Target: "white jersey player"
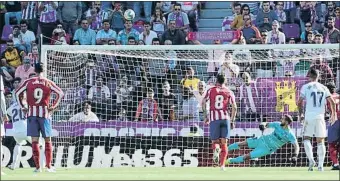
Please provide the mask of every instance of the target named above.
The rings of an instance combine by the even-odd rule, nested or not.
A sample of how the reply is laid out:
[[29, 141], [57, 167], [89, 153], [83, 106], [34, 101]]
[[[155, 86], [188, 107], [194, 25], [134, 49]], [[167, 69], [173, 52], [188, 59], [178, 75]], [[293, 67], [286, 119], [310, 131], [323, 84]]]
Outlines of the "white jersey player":
[[[310, 82], [302, 86], [298, 103], [300, 120], [302, 121], [304, 116], [303, 138], [304, 140], [304, 145], [306, 154], [309, 160], [309, 171], [313, 171], [315, 163], [313, 156], [311, 139], [314, 135], [317, 139], [318, 170], [323, 172], [323, 165], [325, 157], [326, 151], [324, 140], [327, 136], [325, 117], [327, 101], [330, 103], [331, 109], [331, 117], [330, 121], [332, 122], [336, 120], [335, 109], [335, 103], [327, 87], [318, 82], [319, 73], [317, 70], [311, 69], [308, 76], [309, 76]], [[303, 103], [304, 99], [306, 103], [304, 111], [303, 107]], [[305, 112], [303, 116], [303, 111]]]
[[2, 171], [2, 162], [3, 154], [2, 156], [3, 151], [2, 142], [2, 137], [5, 135], [4, 122], [9, 120], [8, 119], [6, 109], [6, 105], [4, 93], [4, 83], [2, 75], [0, 73], [0, 171], [1, 175], [5, 175], [4, 174]]
[[[25, 113], [23, 113], [21, 108], [16, 101], [7, 109], [7, 113], [10, 117], [12, 121], [13, 129], [13, 136], [16, 142], [16, 144], [13, 151], [13, 160], [12, 165], [8, 167], [13, 170], [19, 166], [18, 159], [19, 161], [19, 155], [21, 155], [21, 146], [25, 145], [27, 142], [32, 143], [32, 141], [31, 137], [27, 136], [27, 121]], [[40, 154], [40, 162], [42, 163], [44, 160], [44, 154]], [[41, 146], [40, 149], [44, 149]], [[43, 153], [42, 150], [41, 153]]]

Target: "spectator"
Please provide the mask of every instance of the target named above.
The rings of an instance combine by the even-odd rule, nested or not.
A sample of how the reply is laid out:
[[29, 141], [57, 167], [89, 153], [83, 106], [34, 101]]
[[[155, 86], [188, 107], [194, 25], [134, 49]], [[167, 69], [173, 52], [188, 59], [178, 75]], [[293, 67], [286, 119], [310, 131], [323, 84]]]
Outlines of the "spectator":
[[85, 102], [84, 105], [84, 110], [81, 112], [76, 114], [68, 120], [70, 121], [68, 122], [99, 122], [99, 119], [96, 114], [91, 111], [91, 104], [89, 102]]
[[96, 41], [97, 45], [109, 44], [108, 43], [108, 41], [113, 39], [114, 41], [117, 37], [117, 36], [116, 32], [111, 29], [110, 30], [110, 25], [109, 20], [104, 20], [103, 23], [103, 29], [99, 30], [96, 36]]
[[28, 55], [30, 59], [30, 60], [32, 67], [35, 63], [40, 61], [40, 57], [38, 47], [39, 46], [35, 44], [33, 45], [32, 46], [32, 53], [29, 53]]
[[191, 29], [191, 31], [196, 32], [198, 31], [197, 22], [198, 16], [198, 8], [199, 2], [197, 1], [187, 1], [185, 2], [181, 1], [177, 1], [178, 4], [181, 4], [182, 10], [187, 14], [189, 22], [189, 26]]
[[13, 74], [13, 70], [10, 69], [10, 67], [2, 66], [0, 68], [0, 74], [3, 78], [4, 82], [5, 85], [9, 84], [13, 81], [14, 77]]
[[5, 14], [5, 25], [10, 25], [19, 24], [19, 23], [21, 20], [22, 15], [21, 10], [20, 2], [16, 1], [9, 1], [5, 2], [5, 7], [7, 12]]
[[110, 40], [108, 41], [108, 45], [116, 45], [116, 41], [112, 39], [113, 40]]
[[[230, 26], [232, 30], [233, 29], [238, 29], [242, 27], [244, 25], [243, 18], [244, 15], [250, 15], [252, 18], [253, 16], [254, 15], [250, 14], [250, 9], [248, 5], [246, 4], [244, 4], [241, 8], [241, 14], [236, 16]], [[238, 5], [237, 3], [236, 5]]]
[[[244, 26], [240, 29], [237, 31], [241, 31], [246, 41], [246, 44], [254, 44], [259, 41], [261, 40], [261, 35], [258, 29], [253, 25], [252, 24], [250, 15], [245, 15], [243, 16]], [[240, 32], [238, 37], [236, 37], [236, 41], [240, 39], [241, 34]]]
[[286, 39], [285, 34], [279, 31], [279, 22], [276, 20], [274, 20], [272, 24], [272, 31], [268, 32], [267, 35], [267, 43], [272, 44], [285, 44]]
[[259, 29], [262, 33], [262, 31], [267, 31], [268, 32], [272, 30], [272, 25], [269, 21], [269, 18], [267, 17], [265, 17], [263, 21], [263, 23], [260, 27], [259, 25]]
[[73, 36], [78, 27], [79, 22], [81, 19], [82, 11], [82, 7], [81, 2], [77, 2], [65, 1], [66, 2], [60, 1], [59, 4], [57, 15], [59, 22], [63, 25], [65, 32], [69, 34], [70, 32]]
[[234, 3], [232, 7], [234, 8], [232, 9], [234, 14], [233, 13], [234, 19], [238, 16], [242, 14], [241, 11], [241, 7], [242, 5], [241, 4], [236, 2], [237, 3]]
[[156, 6], [156, 10], [158, 8], [160, 8], [163, 13], [163, 14], [166, 18], [171, 12], [173, 8], [173, 2], [171, 1], [159, 1], [161, 2], [157, 2]]
[[51, 44], [54, 45], [65, 45], [69, 43], [69, 38], [67, 42], [66, 36], [67, 36], [65, 31], [62, 26], [62, 24], [58, 24], [56, 29], [53, 30]]
[[307, 32], [310, 32], [311, 31], [316, 34], [317, 33], [319, 33], [317, 31], [313, 31], [312, 24], [313, 23], [307, 22], [305, 24], [305, 31], [302, 32], [300, 37], [302, 42], [307, 40]]
[[111, 22], [111, 27], [117, 34], [122, 30], [124, 29], [124, 16], [121, 7], [121, 3], [116, 1], [114, 3], [114, 8], [110, 15], [109, 14], [109, 19]]
[[286, 16], [286, 23], [293, 23], [295, 21], [296, 17], [297, 10], [296, 3], [298, 2], [294, 1], [284, 1], [283, 4], [283, 8], [285, 12]]
[[200, 79], [195, 77], [195, 72], [193, 68], [192, 67], [188, 67], [186, 73], [185, 77], [181, 80], [181, 85], [185, 88], [189, 88], [189, 89], [194, 91], [198, 90], [198, 84], [200, 81]]
[[107, 11], [100, 9], [102, 8], [101, 3], [100, 1], [94, 1], [91, 3], [91, 7], [85, 12], [86, 16], [86, 17], [89, 21], [93, 15], [92, 11], [93, 12], [95, 12], [96, 16], [98, 19], [98, 21], [102, 22], [103, 20], [108, 19], [109, 13]]
[[86, 64], [85, 77], [86, 82], [85, 83], [87, 89], [88, 87], [88, 89], [95, 85], [96, 79], [96, 77], [100, 77], [100, 72], [101, 72], [94, 62], [93, 61], [91, 58]]
[[119, 82], [119, 86], [117, 87], [115, 92], [116, 96], [116, 103], [117, 108], [122, 108], [127, 109], [127, 106], [130, 101], [132, 101], [132, 96], [131, 98], [130, 94], [133, 90], [133, 87], [128, 85], [128, 80], [127, 76], [124, 76]]
[[27, 20], [21, 20], [20, 25], [21, 29], [20, 34], [21, 36], [20, 49], [25, 51], [26, 53], [30, 53], [32, 49], [32, 43], [34, 43], [36, 39], [34, 33], [26, 28], [28, 28]]
[[279, 1], [278, 3], [277, 1], [276, 8], [275, 12], [278, 18], [279, 25], [281, 26], [286, 22], [287, 18], [286, 19], [286, 14], [283, 8], [284, 8], [284, 3], [283, 1]]
[[[193, 91], [193, 93], [196, 99], [199, 103], [199, 112], [202, 113], [203, 113], [202, 104], [203, 96], [204, 98], [207, 88], [206, 90], [206, 85], [204, 81], [200, 81], [198, 84], [198, 89], [197, 91]], [[201, 118], [203, 118], [202, 115]], [[209, 107], [208, 105], [207, 107]]]
[[[40, 20], [39, 18], [41, 32], [43, 32], [43, 35], [46, 37], [52, 37], [52, 33], [55, 28], [57, 24], [56, 25], [57, 18], [57, 14], [58, 2], [46, 1], [41, 1], [43, 2], [39, 2], [39, 6]], [[47, 38], [43, 38], [43, 43], [45, 44], [51, 41]]]
[[138, 43], [138, 45], [146, 45], [144, 41], [143, 40], [139, 40]]
[[174, 20], [170, 20], [168, 26], [169, 27], [162, 35], [162, 37], [163, 45], [165, 40], [171, 40], [172, 44], [175, 45], [184, 45], [185, 43], [185, 35], [182, 30], [176, 29], [176, 21]]
[[151, 23], [153, 31], [154, 31], [158, 34], [162, 34], [165, 30], [166, 25], [166, 21], [165, 17], [164, 17], [161, 9], [160, 8], [156, 8], [155, 10], [155, 14], [152, 15], [150, 23]]
[[273, 21], [278, 19], [277, 15], [276, 14], [273, 10], [270, 9], [270, 3], [268, 1], [264, 1], [262, 4], [262, 11], [261, 9], [257, 15], [256, 20], [256, 26], [260, 27], [264, 22], [263, 21], [265, 17], [268, 17], [269, 19], [269, 23], [272, 23]]
[[194, 95], [191, 88], [185, 87], [184, 88], [183, 93], [182, 98], [183, 96], [182, 109], [182, 116], [178, 119], [182, 120], [187, 121], [199, 121], [199, 103], [195, 96]]
[[[295, 68], [299, 61], [298, 59], [295, 59], [295, 57], [300, 55], [300, 50], [298, 49], [288, 49], [284, 52], [284, 56], [285, 56], [289, 59], [278, 60], [277, 64], [278, 76], [283, 76], [290, 77], [295, 75]], [[288, 44], [295, 44], [296, 42], [294, 38], [290, 38]]]
[[90, 12], [91, 16], [87, 17], [87, 19], [89, 23], [89, 28], [96, 31], [96, 32], [100, 30], [102, 26], [102, 21], [103, 21], [99, 14], [98, 9], [91, 9]]
[[122, 108], [121, 110], [120, 108], [120, 112], [119, 110], [117, 121], [125, 121], [123, 122], [128, 121], [126, 110]]
[[15, 77], [17, 77], [21, 78], [22, 81], [24, 81], [30, 77], [28, 76], [32, 73], [34, 73], [34, 67], [32, 67], [30, 63], [31, 63], [30, 58], [27, 56], [25, 56], [23, 60], [23, 65], [18, 66], [15, 72]]
[[12, 93], [11, 91], [12, 97], [12, 98], [11, 102], [14, 103], [12, 102], [17, 102], [16, 99], [15, 91], [18, 87], [20, 84], [22, 80], [20, 77], [15, 77], [12, 82], [13, 86]]
[[2, 54], [2, 66], [6, 66], [11, 69], [13, 69], [19, 67], [22, 63], [22, 56], [24, 55], [24, 51], [20, 51], [20, 50], [14, 47], [14, 44], [12, 40], [8, 40], [10, 41], [7, 41], [7, 45], [6, 49]]
[[186, 32], [188, 31], [189, 23], [188, 17], [186, 13], [182, 11], [181, 10], [181, 6], [180, 4], [176, 4], [175, 6], [174, 4], [174, 11], [169, 14], [167, 22], [168, 26], [170, 26], [170, 21], [174, 21], [176, 29], [185, 31]]
[[308, 31], [310, 32], [307, 32], [307, 40], [303, 42], [306, 44], [314, 44], [314, 33], [312, 31]]
[[335, 13], [336, 13], [335, 20], [335, 27], [336, 29], [340, 30], [340, 7], [337, 7]]
[[[219, 66], [220, 59], [221, 61], [221, 56], [223, 53], [223, 51], [221, 50], [214, 50], [209, 52], [208, 53], [208, 59], [207, 72], [210, 78], [217, 75], [217, 72], [220, 65]], [[222, 42], [218, 39], [214, 40], [213, 39], [213, 44], [216, 45], [220, 45], [221, 43]]]
[[144, 25], [144, 31], [140, 34], [139, 35], [139, 39], [144, 41], [146, 45], [151, 45], [153, 39], [158, 37], [156, 32], [155, 32], [151, 30], [150, 31], [151, 27], [151, 26], [150, 22], [145, 22]]
[[153, 38], [151, 44], [154, 45], [160, 45], [160, 41], [159, 38]]
[[8, 38], [10, 39], [8, 40], [12, 40], [15, 46], [15, 47], [20, 49], [21, 43], [21, 41], [22, 37], [21, 39], [20, 27], [16, 25], [14, 27], [13, 25], [13, 30], [11, 34], [10, 34]]
[[[175, 69], [177, 65], [177, 61], [174, 59], [177, 59], [177, 55], [176, 51], [172, 50], [170, 50], [165, 52], [165, 56], [167, 60], [165, 71], [166, 75], [166, 81], [167, 79], [170, 84], [170, 88], [171, 86], [172, 90], [177, 87], [177, 73], [176, 69]], [[172, 45], [172, 44], [171, 40], [165, 40], [164, 45]], [[176, 88], [175, 90], [177, 90]]]
[[81, 22], [81, 28], [80, 28], [77, 30], [76, 31], [73, 38], [74, 41], [78, 41], [80, 45], [95, 45], [96, 43], [96, 32], [94, 30], [90, 29], [89, 30], [89, 25], [87, 20], [85, 19], [84, 18]]
[[[305, 25], [307, 22], [311, 22], [312, 26], [313, 26], [316, 17], [315, 8], [311, 2], [302, 2], [301, 0], [300, 5], [300, 23], [301, 31], [305, 31], [304, 23]], [[313, 18], [312, 16], [313, 14]]]
[[328, 24], [327, 19], [328, 21], [330, 17], [336, 17], [336, 13], [334, 12], [336, 12], [335, 5], [333, 1], [329, 1], [325, 4], [327, 4], [327, 10], [325, 16], [325, 20], [324, 27], [327, 28], [328, 28]]
[[139, 102], [135, 117], [135, 121], [138, 121], [140, 118], [143, 122], [147, 121], [152, 122], [157, 122], [158, 120], [158, 104], [156, 100], [154, 98], [154, 92], [150, 87], [147, 91], [146, 98], [145, 98], [140, 101]]
[[[314, 58], [311, 66], [309, 70], [310, 71], [312, 69], [318, 70], [320, 73], [320, 77], [319, 82], [324, 85], [325, 85], [330, 82], [334, 82], [334, 75], [331, 68], [329, 66], [323, 59], [323, 55], [320, 55]], [[307, 76], [308, 78], [309, 73], [308, 71]]]
[[130, 36], [129, 38], [128, 36], [128, 44], [126, 45], [136, 45], [136, 39], [134, 37]]
[[238, 76], [240, 71], [240, 67], [237, 65], [232, 63], [233, 60], [232, 55], [230, 52], [226, 52], [225, 54], [225, 58], [223, 64], [219, 67], [218, 74], [224, 74], [227, 81], [226, 85], [231, 89], [234, 90], [236, 89], [236, 79]]
[[160, 118], [160, 120], [165, 121], [172, 121], [175, 119], [174, 110], [177, 104], [177, 100], [175, 94], [171, 93], [170, 89], [171, 89], [170, 83], [166, 81], [163, 84], [162, 88], [163, 92], [158, 97], [159, 106], [161, 115]]
[[261, 44], [267, 44], [267, 33], [269, 32], [265, 31], [261, 31]]
[[94, 103], [95, 111], [96, 114], [100, 116], [99, 117], [103, 118], [107, 116], [108, 116], [107, 111], [109, 111], [107, 108], [109, 103], [111, 103], [110, 101], [111, 95], [110, 90], [107, 86], [103, 84], [103, 79], [100, 75], [96, 78], [96, 82], [94, 86], [89, 89], [88, 95], [88, 99], [93, 103]]
[[242, 82], [243, 82], [239, 89], [239, 95], [241, 114], [244, 115], [245, 119], [244, 121], [259, 121], [260, 116], [256, 106], [257, 103], [261, 102], [260, 99], [259, 93], [256, 85], [256, 81], [252, 80], [250, 75], [248, 72], [244, 72], [241, 77], [242, 77]]
[[26, 1], [22, 1], [21, 3], [22, 19], [26, 20], [28, 24], [28, 28], [34, 32], [34, 34], [37, 34], [38, 24], [37, 16], [38, 8], [38, 2], [36, 1], [32, 1], [30, 2]]
[[334, 17], [331, 17], [329, 18], [328, 19], [327, 29], [326, 27], [324, 31], [323, 30], [324, 42], [327, 43], [331, 43], [335, 44], [336, 43], [340, 43], [340, 32], [339, 30], [335, 28], [335, 19]]
[[138, 41], [139, 39], [139, 32], [136, 30], [132, 28], [132, 21], [130, 20], [125, 20], [125, 25], [124, 23], [125, 29], [121, 30], [118, 34], [117, 41], [122, 45], [126, 45], [128, 42], [128, 38], [130, 37], [134, 37], [135, 41]]
[[146, 1], [142, 2], [136, 1], [137, 2], [133, 2], [133, 9], [135, 12], [135, 16], [136, 14], [135, 19], [136, 21], [141, 20], [141, 6], [143, 6], [144, 13], [145, 17], [145, 21], [148, 22], [150, 22], [151, 18], [152, 8], [152, 2], [150, 1]]

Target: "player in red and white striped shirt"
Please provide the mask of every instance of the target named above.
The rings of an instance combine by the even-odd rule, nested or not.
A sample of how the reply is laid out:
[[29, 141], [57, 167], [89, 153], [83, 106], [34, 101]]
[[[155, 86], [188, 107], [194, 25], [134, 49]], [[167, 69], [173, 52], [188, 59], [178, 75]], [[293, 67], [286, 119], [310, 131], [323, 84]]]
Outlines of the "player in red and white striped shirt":
[[[334, 98], [335, 104], [335, 108], [337, 115], [337, 121], [334, 122], [330, 124], [330, 126], [328, 128], [328, 134], [327, 139], [328, 143], [329, 151], [330, 158], [333, 164], [332, 166], [332, 170], [340, 170], [338, 156], [340, 153], [340, 95], [336, 93], [336, 87], [334, 83], [333, 82], [327, 84], [327, 87], [332, 95], [333, 100]], [[330, 111], [330, 106], [328, 103], [328, 107]]]
[[[214, 161], [216, 164], [219, 160], [219, 164], [222, 170], [224, 170], [225, 161], [228, 153], [227, 146], [227, 140], [230, 134], [230, 130], [233, 128], [236, 114], [237, 110], [237, 106], [235, 101], [235, 97], [234, 93], [225, 86], [226, 80], [225, 76], [220, 73], [217, 77], [217, 81], [216, 85], [208, 90], [202, 102], [202, 108], [204, 113], [204, 117], [208, 125], [210, 122], [210, 137], [212, 141], [212, 148], [214, 151]], [[209, 114], [207, 114], [206, 102], [210, 100], [210, 105]], [[232, 109], [231, 117], [229, 114], [229, 105], [231, 105]], [[221, 150], [220, 153], [218, 146]]]
[[[64, 94], [63, 92], [55, 83], [48, 79], [43, 77], [43, 67], [42, 63], [36, 63], [35, 66], [35, 71], [38, 75], [37, 77], [33, 77], [28, 79], [21, 84], [17, 89], [15, 93], [17, 101], [22, 109], [27, 113], [27, 118], [28, 122], [27, 127], [27, 136], [32, 136], [32, 143], [33, 157], [36, 167], [35, 172], [41, 172], [39, 161], [39, 142], [40, 132], [45, 141], [45, 148], [46, 166], [48, 172], [56, 172], [51, 166], [52, 158], [52, 142], [51, 144], [52, 129], [50, 117], [53, 112], [59, 104]], [[55, 101], [51, 106], [49, 105], [50, 99], [52, 92], [56, 93], [57, 96]], [[21, 96], [26, 91], [27, 103], [28, 107], [25, 107], [21, 98]]]

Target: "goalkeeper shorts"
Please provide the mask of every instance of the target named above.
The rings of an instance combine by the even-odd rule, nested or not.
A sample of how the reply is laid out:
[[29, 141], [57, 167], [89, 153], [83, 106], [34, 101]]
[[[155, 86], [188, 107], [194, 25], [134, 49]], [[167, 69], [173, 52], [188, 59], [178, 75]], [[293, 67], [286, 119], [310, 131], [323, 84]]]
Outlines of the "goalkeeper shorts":
[[265, 145], [264, 141], [261, 140], [261, 138], [249, 138], [245, 141], [247, 141], [248, 148], [255, 149], [251, 151], [250, 154], [251, 159], [258, 158], [268, 155], [274, 152], [276, 150], [271, 149], [266, 145]]

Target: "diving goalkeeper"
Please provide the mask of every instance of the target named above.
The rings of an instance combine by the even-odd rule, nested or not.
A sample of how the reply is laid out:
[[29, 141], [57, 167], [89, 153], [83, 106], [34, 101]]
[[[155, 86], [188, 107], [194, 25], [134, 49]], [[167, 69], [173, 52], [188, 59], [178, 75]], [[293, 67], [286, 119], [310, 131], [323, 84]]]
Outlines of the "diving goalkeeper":
[[244, 161], [261, 157], [271, 154], [284, 145], [289, 142], [293, 144], [295, 150], [293, 154], [291, 159], [292, 163], [296, 163], [299, 150], [299, 146], [296, 138], [289, 125], [293, 122], [292, 116], [286, 115], [281, 119], [281, 122], [275, 122], [262, 124], [258, 127], [262, 132], [266, 128], [272, 128], [275, 130], [271, 134], [262, 136], [257, 138], [249, 138], [245, 141], [231, 144], [228, 148], [229, 151], [241, 149], [239, 148], [243, 147], [247, 147], [253, 149], [250, 153], [236, 158], [229, 158], [226, 163], [227, 164], [240, 163]]

